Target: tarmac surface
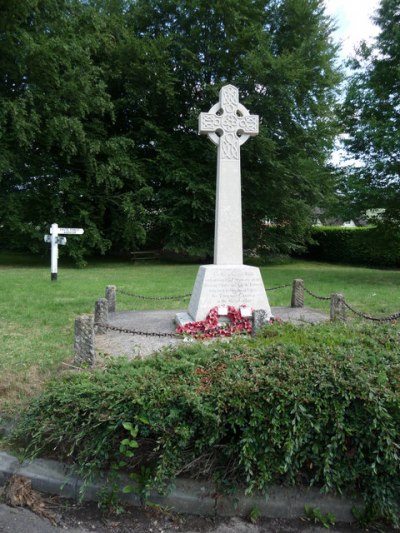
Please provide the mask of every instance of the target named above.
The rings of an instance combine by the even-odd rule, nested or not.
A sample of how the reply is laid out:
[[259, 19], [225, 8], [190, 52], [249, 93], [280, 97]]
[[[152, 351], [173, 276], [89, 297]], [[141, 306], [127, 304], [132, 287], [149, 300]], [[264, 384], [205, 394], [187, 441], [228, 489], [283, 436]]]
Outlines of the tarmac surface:
[[[124, 513], [117, 515], [102, 514], [96, 505], [76, 504], [70, 501], [60, 503], [56, 512], [57, 518], [57, 525], [52, 525], [49, 520], [43, 518], [24, 508], [14, 508], [0, 503], [0, 533], [58, 533], [65, 531], [73, 533], [205, 533], [323, 533], [327, 531], [334, 533], [359, 533], [365, 530], [349, 524], [339, 524], [326, 529], [321, 525], [313, 524], [303, 519], [290, 520], [276, 519], [260, 519], [255, 525], [246, 519], [235, 517], [224, 519], [201, 518], [192, 515], [186, 516], [175, 515], [167, 511], [163, 513], [155, 509], [125, 509]], [[394, 530], [384, 529], [378, 530], [388, 532]], [[375, 529], [370, 529], [366, 531], [378, 531]]]
[[[176, 326], [174, 322], [175, 315], [184, 311], [182, 310], [167, 310], [155, 311], [126, 311], [109, 313], [109, 324], [114, 327], [139, 332], [155, 333], [155, 335], [134, 334], [130, 333], [108, 330], [104, 334], [96, 334], [96, 351], [100, 354], [111, 356], [145, 357], [152, 353], [161, 349], [166, 346], [172, 346], [182, 342], [193, 342], [192, 339], [186, 339], [179, 337], [157, 336], [158, 332], [163, 335], [174, 333]], [[309, 308], [273, 307], [272, 312], [273, 316], [285, 322], [291, 322], [298, 325], [313, 324], [330, 320], [327, 315], [318, 310]]]

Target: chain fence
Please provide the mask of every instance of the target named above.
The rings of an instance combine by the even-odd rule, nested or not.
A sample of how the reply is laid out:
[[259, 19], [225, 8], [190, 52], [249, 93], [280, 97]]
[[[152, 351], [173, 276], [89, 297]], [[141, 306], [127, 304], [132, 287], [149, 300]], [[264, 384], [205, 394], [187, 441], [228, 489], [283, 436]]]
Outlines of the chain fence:
[[[147, 300], [159, 300], [157, 301], [166, 300], [178, 300], [190, 298], [192, 295], [192, 293], [188, 293], [180, 295], [166, 296], [149, 296], [141, 295], [124, 290], [126, 289], [116, 288], [117, 292], [119, 293], [133, 298]], [[291, 283], [268, 288], [265, 288], [266, 291], [270, 291], [277, 290], [283, 288], [291, 287]]]
[[314, 298], [322, 301], [326, 301], [331, 300], [331, 298], [330, 296], [328, 297], [318, 295], [314, 293], [304, 286], [304, 288], [303, 286], [305, 292]]
[[[147, 296], [134, 293], [124, 290], [126, 289], [116, 288], [118, 293], [137, 299], [157, 301], [167, 300], [176, 301], [186, 299], [191, 297], [193, 293], [188, 293], [180, 295], [164, 296]], [[343, 298], [343, 303], [346, 308], [355, 315], [364, 319], [377, 322], [388, 322], [400, 319], [400, 311], [387, 316], [381, 317], [372, 316], [359, 311], [353, 307]], [[107, 325], [109, 326], [102, 326], [112, 330], [140, 335], [157, 336], [165, 336], [178, 337], [181, 335], [174, 333], [139, 332], [135, 330], [129, 330], [125, 328], [118, 328], [115, 326]], [[303, 286], [304, 292], [316, 299], [322, 301], [330, 301], [332, 296], [322, 296], [313, 292], [307, 287]], [[291, 283], [270, 287], [264, 289], [268, 292], [280, 289], [291, 287]], [[222, 328], [215, 328], [215, 332], [224, 329]]]
[[291, 287], [292, 285], [290, 282], [289, 284], [285, 284], [273, 287], [267, 288], [264, 289], [267, 291], [272, 291], [277, 290], [283, 288]]
[[391, 315], [383, 317], [376, 317], [368, 315], [359, 311], [355, 309], [351, 306], [343, 299], [343, 303], [345, 307], [355, 315], [365, 319], [377, 322], [389, 322], [394, 321], [400, 318], [400, 312], [395, 313]]
[[[95, 322], [93, 326], [101, 327], [102, 329], [106, 329], [117, 332], [140, 336], [171, 338], [177, 338], [181, 339], [185, 337], [185, 333], [167, 332], [155, 332], [136, 330], [128, 328], [124, 328], [119, 326], [114, 326], [110, 324], [106, 324]], [[200, 337], [202, 334], [217, 333], [221, 333], [226, 332], [229, 327], [229, 323], [224, 326], [220, 326], [209, 328], [196, 332]], [[236, 322], [235, 325], [239, 325], [247, 323], [249, 319], [245, 319]], [[235, 335], [241, 334], [248, 333], [243, 331], [232, 333]], [[186, 336], [191, 336], [190, 333]]]
[[185, 299], [191, 297], [191, 293], [183, 294], [184, 295], [164, 296], [149, 296], [141, 295], [129, 292], [123, 289], [117, 288], [117, 292], [124, 295], [137, 299], [162, 301], [163, 300], [180, 300]]
[[[382, 317], [377, 317], [366, 314], [361, 312], [357, 310], [353, 307], [343, 298], [343, 305], [351, 312], [357, 316], [364, 319], [377, 322], [388, 322], [396, 320], [400, 318], [400, 312], [397, 312], [391, 315], [386, 316]], [[331, 300], [331, 296], [327, 297], [317, 295], [308, 289], [309, 288], [304, 287], [304, 291], [311, 296], [319, 300], [326, 301]]]
[[111, 325], [112, 324], [95, 323], [94, 325], [103, 328], [101, 329], [106, 329], [122, 333], [125, 333], [135, 335], [154, 337], [164, 337], [177, 338], [181, 338], [182, 336], [176, 333], [172, 332], [155, 332], [143, 331], [120, 327]]

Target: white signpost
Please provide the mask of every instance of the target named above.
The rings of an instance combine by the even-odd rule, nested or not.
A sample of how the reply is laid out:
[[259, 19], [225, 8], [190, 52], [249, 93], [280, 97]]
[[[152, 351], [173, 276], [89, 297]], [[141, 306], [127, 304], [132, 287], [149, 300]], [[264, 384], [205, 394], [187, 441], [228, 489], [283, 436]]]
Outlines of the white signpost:
[[59, 228], [57, 223], [53, 223], [50, 228], [50, 235], [44, 235], [44, 241], [51, 244], [51, 280], [53, 281], [57, 280], [58, 266], [58, 245], [65, 245], [67, 241], [66, 237], [62, 237], [61, 234], [74, 235], [79, 235], [84, 233], [84, 230], [81, 228]]

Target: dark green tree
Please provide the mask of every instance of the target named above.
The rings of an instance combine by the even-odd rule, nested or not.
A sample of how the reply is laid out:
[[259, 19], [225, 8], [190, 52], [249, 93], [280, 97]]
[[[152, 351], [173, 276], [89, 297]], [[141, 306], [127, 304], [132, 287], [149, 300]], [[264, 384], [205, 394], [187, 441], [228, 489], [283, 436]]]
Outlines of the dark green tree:
[[85, 226], [85, 237], [71, 243], [67, 250], [78, 258], [93, 250], [104, 251], [111, 246], [121, 252], [146, 244], [192, 253], [211, 254], [213, 241], [216, 148], [197, 134], [198, 115], [216, 102], [220, 87], [229, 82], [239, 87], [242, 103], [261, 118], [260, 135], [243, 146], [242, 163], [245, 244], [251, 248], [262, 244], [263, 219], [273, 219], [282, 229], [279, 247], [290, 251], [303, 242], [312, 207], [320, 203], [332, 184], [327, 160], [335, 131], [335, 91], [340, 77], [334, 65], [336, 49], [331, 40], [332, 24], [325, 14], [321, 0], [29, 0], [21, 6], [10, 0], [0, 0], [0, 242], [42, 248], [42, 238], [50, 223]]
[[53, 221], [65, 226], [81, 226], [85, 228], [84, 238], [68, 242], [68, 252], [77, 259], [94, 250], [105, 252], [113, 242], [128, 247], [145, 239], [143, 200], [150, 194], [135, 157], [133, 140], [116, 129], [114, 107], [108, 88], [110, 62], [120, 34], [124, 32], [122, 3], [116, 1], [112, 18], [103, 10], [77, 0], [30, 0], [21, 4], [3, 0], [1, 4], [0, 23], [0, 174], [1, 183], [0, 237], [4, 245], [36, 250], [43, 247], [43, 235]]
[[391, 226], [399, 227], [400, 223], [400, 45], [400, 8], [398, 0], [381, 0], [375, 19], [380, 31], [373, 46], [362, 44], [355, 59], [351, 63], [352, 71], [342, 112], [347, 129], [348, 139], [344, 142], [350, 155], [356, 161], [348, 168], [343, 181], [343, 191], [354, 213], [361, 213], [369, 209], [385, 209], [384, 220]]
[[244, 1], [234, 0], [138, 0], [135, 8], [134, 27], [137, 34], [165, 38], [169, 64], [174, 76], [171, 94], [158, 111], [150, 131], [148, 123], [140, 132], [140, 137], [149, 139], [148, 145], [152, 145], [151, 165], [157, 180], [151, 184], [155, 192], [153, 202], [164, 244], [172, 248], [211, 253], [213, 233], [216, 149], [210, 142], [197, 136], [198, 113], [206, 110], [217, 101], [220, 87], [229, 82], [239, 87], [241, 100], [252, 112], [260, 115], [261, 123], [260, 134], [242, 147], [242, 172], [245, 246], [254, 247], [263, 242], [262, 231], [264, 219], [270, 218], [281, 226], [279, 249], [289, 251], [302, 243], [309, 224], [312, 207], [319, 204], [332, 186], [332, 174], [326, 164], [336, 130], [335, 109], [335, 93], [340, 77], [334, 65], [336, 49], [331, 40], [332, 23], [324, 14], [323, 2], [319, 0]]

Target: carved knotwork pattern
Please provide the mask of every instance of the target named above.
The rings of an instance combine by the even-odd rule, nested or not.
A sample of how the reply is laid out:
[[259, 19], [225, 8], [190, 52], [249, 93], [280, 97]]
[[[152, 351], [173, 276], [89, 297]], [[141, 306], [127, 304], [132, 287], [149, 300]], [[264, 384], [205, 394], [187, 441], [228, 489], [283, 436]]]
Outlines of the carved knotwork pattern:
[[238, 89], [232, 86], [222, 87], [222, 101], [221, 103], [224, 110], [228, 113], [234, 113], [236, 109], [239, 102], [239, 94]]
[[239, 119], [239, 127], [244, 130], [242, 131], [245, 133], [258, 133], [258, 116], [253, 115], [249, 115]]
[[232, 132], [237, 131], [239, 124], [238, 117], [234, 114], [229, 114], [222, 117], [221, 124], [224, 132]]
[[201, 129], [203, 130], [207, 130], [212, 132], [219, 128], [221, 124], [221, 117], [218, 115], [206, 113], [202, 113], [201, 116]]
[[222, 159], [229, 160], [239, 160], [239, 144], [238, 139], [235, 133], [225, 133], [221, 139], [221, 153]]
[[[221, 89], [219, 103], [212, 107], [209, 113], [200, 113], [200, 133], [208, 134], [209, 138], [216, 144], [220, 146], [222, 160], [239, 160], [240, 156], [240, 146], [247, 138], [246, 136], [258, 134], [258, 115], [250, 115], [247, 109], [239, 103], [239, 93], [238, 89], [229, 85]], [[240, 140], [241, 134], [245, 136]]]

